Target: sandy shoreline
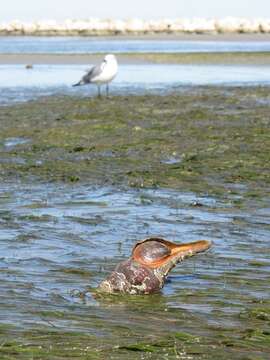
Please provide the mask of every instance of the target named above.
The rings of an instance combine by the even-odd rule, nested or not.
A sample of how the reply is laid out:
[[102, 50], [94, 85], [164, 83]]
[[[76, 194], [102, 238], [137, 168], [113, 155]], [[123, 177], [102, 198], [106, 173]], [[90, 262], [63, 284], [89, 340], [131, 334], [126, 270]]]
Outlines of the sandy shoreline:
[[[216, 64], [227, 65], [231, 64], [248, 65], [270, 65], [270, 53], [266, 52], [223, 52], [225, 53], [217, 52], [215, 53], [137, 53], [129, 54], [125, 53], [117, 54], [117, 57], [120, 64], [173, 64]], [[13, 65], [23, 65], [30, 64], [34, 65], [39, 64], [57, 65], [82, 64], [92, 64], [98, 62], [103, 58], [104, 54], [101, 53], [97, 54], [0, 54], [0, 64], [4, 65], [8, 64]]]

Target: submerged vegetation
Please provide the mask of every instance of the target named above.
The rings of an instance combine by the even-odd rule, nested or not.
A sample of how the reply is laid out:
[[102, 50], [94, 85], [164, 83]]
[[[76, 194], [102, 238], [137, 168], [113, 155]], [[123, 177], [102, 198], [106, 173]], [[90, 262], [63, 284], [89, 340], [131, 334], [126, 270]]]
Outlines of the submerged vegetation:
[[[242, 324], [242, 328], [230, 330], [226, 326], [214, 325], [204, 328], [205, 334], [195, 335], [182, 331], [171, 331], [167, 329], [165, 317], [159, 314], [163, 321], [164, 330], [162, 334], [162, 328], [158, 331], [149, 329], [149, 333], [142, 336], [141, 328], [133, 328], [132, 321], [129, 325], [111, 325], [110, 334], [102, 337], [83, 331], [66, 331], [56, 328], [37, 328], [21, 331], [19, 339], [15, 340], [11, 335], [15, 333], [15, 328], [4, 326], [0, 326], [0, 336], [1, 342], [0, 353], [1, 359], [45, 359], [49, 360], [76, 359], [84, 360], [101, 359], [154, 359], [218, 359], [225, 360], [229, 359], [244, 360], [268, 360], [270, 340], [269, 321], [262, 319], [252, 322]], [[54, 313], [42, 314], [43, 321], [47, 321], [49, 325], [54, 323], [49, 320], [59, 318], [72, 319], [70, 313], [59, 313], [58, 315]], [[101, 319], [91, 319], [92, 314], [89, 319], [85, 319], [84, 326], [88, 323], [89, 329], [94, 327], [102, 329]], [[152, 314], [161, 310], [152, 305]], [[174, 325], [175, 321], [170, 313], [168, 318]], [[138, 304], [143, 307], [144, 303]], [[198, 329], [201, 324], [197, 323]], [[211, 337], [208, 332], [212, 332]], [[117, 311], [116, 299], [115, 306]]]

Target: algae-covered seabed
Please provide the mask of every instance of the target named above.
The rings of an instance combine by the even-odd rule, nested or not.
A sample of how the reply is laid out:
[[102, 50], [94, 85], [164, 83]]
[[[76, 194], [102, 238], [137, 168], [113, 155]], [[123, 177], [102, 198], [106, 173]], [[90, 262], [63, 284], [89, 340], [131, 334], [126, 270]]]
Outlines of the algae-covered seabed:
[[106, 99], [67, 97], [50, 97], [10, 107], [2, 107], [0, 115], [1, 127], [0, 140], [2, 144], [9, 138], [22, 138], [23, 143], [16, 146], [2, 146], [1, 153], [0, 176], [2, 180], [14, 177], [29, 180], [36, 178], [48, 181], [66, 181], [70, 182], [83, 181], [101, 185], [108, 184], [119, 185], [165, 187], [226, 195], [235, 184], [242, 184], [246, 185], [245, 200], [259, 195], [264, 199], [269, 189], [269, 151], [270, 147], [269, 128], [269, 109], [270, 99], [268, 87], [225, 88], [196, 87], [180, 89], [167, 95], [115, 96]]
[[[186, 268], [176, 267], [175, 272], [178, 276], [173, 283], [180, 283], [175, 291], [146, 297], [99, 297], [90, 289], [90, 300], [77, 292], [73, 303], [49, 288], [46, 302], [37, 296], [31, 311], [31, 295], [29, 307], [20, 313], [22, 318], [28, 315], [28, 323], [1, 320], [1, 332], [0, 359], [247, 359], [269, 359], [270, 347], [270, 287], [269, 282], [270, 266], [269, 241], [269, 193], [270, 171], [269, 153], [270, 147], [270, 102], [269, 87], [186, 87], [160, 95], [149, 94], [132, 96], [125, 95], [99, 99], [62, 96], [44, 98], [23, 104], [1, 108], [0, 116], [1, 130], [0, 178], [3, 184], [28, 184], [19, 186], [59, 184], [69, 193], [87, 184], [131, 191], [130, 189], [170, 189], [216, 199], [220, 206], [205, 210], [206, 205], [197, 201], [189, 205], [185, 223], [190, 223], [195, 214], [191, 208], [210, 212], [217, 222], [208, 235], [214, 238], [229, 236], [224, 242], [215, 245], [214, 253], [200, 256], [197, 265], [203, 270], [199, 277], [188, 280], [193, 264]], [[100, 272], [71, 267], [55, 270], [62, 273], [59, 282], [77, 281], [77, 288], [83, 291], [88, 283], [94, 285], [93, 277], [99, 280], [120, 260], [120, 255], [110, 267], [100, 261]], [[39, 292], [32, 283], [22, 284], [18, 289], [10, 289], [9, 296], [1, 301], [6, 314], [12, 317], [26, 293]], [[57, 218], [42, 216], [23, 217], [23, 221], [50, 222], [50, 226], [57, 227]], [[1, 221], [11, 222], [15, 232], [18, 223], [12, 221], [10, 212], [2, 212]], [[85, 221], [87, 226], [96, 226], [104, 220], [102, 216]], [[141, 199], [145, 207], [156, 201], [155, 197], [145, 197]], [[21, 275], [10, 270], [10, 283]], [[205, 231], [198, 227], [196, 237], [206, 237]], [[40, 317], [40, 323], [31, 322], [31, 313], [35, 318]], [[2, 205], [9, 196], [8, 191], [1, 198]], [[36, 202], [31, 208], [38, 208], [42, 205]], [[95, 243], [93, 252], [98, 251], [99, 244]], [[44, 272], [44, 281], [52, 275]], [[223, 233], [228, 218], [227, 230]], [[121, 232], [121, 227], [113, 232]]]

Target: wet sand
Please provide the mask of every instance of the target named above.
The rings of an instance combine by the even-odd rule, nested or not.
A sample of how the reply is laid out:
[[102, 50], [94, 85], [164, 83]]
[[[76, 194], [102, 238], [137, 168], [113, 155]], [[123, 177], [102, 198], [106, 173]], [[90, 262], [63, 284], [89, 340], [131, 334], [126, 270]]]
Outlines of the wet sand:
[[[76, 35], [75, 37], [80, 37], [101, 39], [108, 40], [157, 40], [155, 41], [163, 40], [194, 41], [241, 41], [243, 42], [252, 41], [256, 42], [261, 41], [270, 41], [270, 33], [231, 33], [209, 34], [205, 33], [199, 34], [193, 33], [189, 34], [181, 33], [160, 33], [158, 34], [130, 34], [122, 35], [124, 34], [108, 35], [107, 36], [101, 35], [86, 36], [82, 35], [80, 36]], [[11, 34], [10, 36], [17, 36], [18, 38], [22, 38], [29, 35], [15, 35]], [[10, 35], [4, 35], [0, 34], [0, 40], [3, 35], [5, 37]], [[35, 36], [38, 38], [43, 38], [43, 36]], [[73, 35], [67, 35], [68, 37]], [[53, 35], [56, 37], [58, 35]]]
[[244, 33], [246, 34], [236, 33], [232, 34], [228, 33], [212, 34], [200, 34], [192, 33], [194, 34], [175, 33], [173, 34], [165, 33], [163, 34], [154, 34], [132, 35], [126, 35], [102, 36], [98, 37], [99, 39], [103, 38], [107, 40], [131, 40], [129, 39], [138, 40], [164, 40], [164, 41], [168, 40], [189, 41], [243, 41], [241, 42], [254, 41], [256, 42], [261, 41], [270, 41], [270, 34], [256, 33], [252, 34]]

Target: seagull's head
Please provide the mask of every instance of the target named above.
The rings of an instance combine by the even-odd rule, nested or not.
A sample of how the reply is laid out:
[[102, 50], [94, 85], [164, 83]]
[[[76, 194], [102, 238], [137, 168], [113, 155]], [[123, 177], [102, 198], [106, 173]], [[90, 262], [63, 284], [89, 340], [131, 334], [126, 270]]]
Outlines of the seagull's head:
[[104, 59], [103, 61], [107, 63], [112, 62], [117, 62], [115, 55], [111, 54], [107, 54], [104, 58]]

